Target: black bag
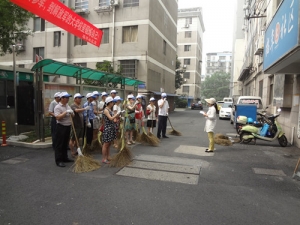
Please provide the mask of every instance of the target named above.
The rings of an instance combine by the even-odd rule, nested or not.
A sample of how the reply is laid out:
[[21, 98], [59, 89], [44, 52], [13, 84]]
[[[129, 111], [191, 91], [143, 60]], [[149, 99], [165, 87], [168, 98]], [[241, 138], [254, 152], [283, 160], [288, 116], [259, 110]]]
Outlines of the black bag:
[[131, 124], [135, 123], [135, 117], [131, 118], [129, 118]]
[[128, 112], [126, 113], [130, 114], [135, 113], [135, 110], [128, 110]]

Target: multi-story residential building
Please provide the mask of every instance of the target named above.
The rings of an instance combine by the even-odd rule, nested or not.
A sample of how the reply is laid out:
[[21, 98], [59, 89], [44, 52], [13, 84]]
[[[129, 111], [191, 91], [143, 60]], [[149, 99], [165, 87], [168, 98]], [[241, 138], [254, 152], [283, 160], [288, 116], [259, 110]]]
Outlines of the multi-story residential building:
[[184, 83], [181, 88], [177, 90], [177, 94], [184, 95], [188, 98], [188, 105], [192, 102], [200, 99], [201, 72], [202, 56], [203, 34], [205, 30], [202, 14], [202, 8], [188, 8], [184, 9], [178, 9], [177, 34], [177, 49], [178, 59], [180, 60], [182, 68], [184, 72], [183, 75]]
[[300, 79], [298, 74], [300, 74], [299, 61], [300, 48], [299, 37], [299, 10], [300, 5], [299, 1], [289, 0], [265, 0], [261, 1], [253, 0], [244, 0], [244, 21], [245, 40], [243, 65], [238, 80], [242, 85], [240, 92], [241, 95], [250, 95], [261, 96], [264, 107], [268, 106], [268, 113], [275, 113], [279, 107], [283, 110], [277, 120], [281, 124], [289, 142], [291, 142], [300, 147], [300, 118], [299, 111]]
[[[65, 0], [60, 2], [62, 2], [91, 23], [103, 31], [103, 37], [100, 47], [98, 48], [52, 24], [39, 17], [35, 17], [29, 21], [29, 27], [31, 27], [33, 34], [25, 40], [22, 40], [18, 46], [19, 52], [16, 61], [18, 67], [27, 68], [31, 68], [35, 63], [37, 54], [43, 58], [49, 58], [67, 63], [79, 65], [95, 69], [98, 62], [111, 61], [116, 71], [120, 65], [124, 76], [138, 79], [144, 81], [146, 86], [142, 87], [144, 92], [149, 91], [158, 92], [163, 91], [174, 94], [175, 90], [175, 74], [177, 35], [177, 16], [178, 4], [177, 0], [159, 0], [155, 1], [149, 0]], [[0, 58], [0, 65], [12, 65], [12, 56], [8, 54]], [[63, 77], [55, 77], [51, 81], [72, 83], [72, 78], [68, 80]]]
[[210, 76], [215, 73], [218, 72], [231, 73], [231, 67], [232, 57], [232, 53], [230, 52], [216, 52], [212, 53], [207, 53], [206, 56], [206, 76]]

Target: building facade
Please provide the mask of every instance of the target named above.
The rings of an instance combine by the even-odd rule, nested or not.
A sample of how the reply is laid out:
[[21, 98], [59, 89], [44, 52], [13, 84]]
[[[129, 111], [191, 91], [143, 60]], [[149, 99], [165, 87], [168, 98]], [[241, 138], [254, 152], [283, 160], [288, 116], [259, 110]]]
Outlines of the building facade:
[[210, 76], [216, 72], [231, 73], [231, 67], [232, 57], [232, 53], [230, 52], [216, 52], [214, 53], [207, 53], [206, 56], [206, 76]]
[[183, 73], [184, 84], [177, 90], [177, 94], [183, 95], [187, 97], [189, 105], [192, 101], [196, 101], [200, 99], [201, 73], [202, 60], [203, 38], [203, 34], [205, 30], [202, 14], [202, 8], [188, 8], [184, 9], [178, 9], [177, 34], [177, 49], [178, 59], [181, 63], [181, 68], [184, 72]]
[[[32, 29], [33, 35], [29, 36], [26, 40], [20, 40], [18, 47], [19, 50], [16, 61], [18, 67], [27, 68], [32, 68], [36, 61], [37, 56], [44, 59], [48, 58], [67, 63], [79, 65], [95, 69], [97, 63], [109, 60], [116, 71], [120, 68], [124, 76], [138, 79], [143, 81], [147, 84], [142, 87], [143, 91], [163, 91], [174, 94], [175, 90], [175, 74], [177, 34], [177, 16], [178, 4], [177, 0], [103, 0], [65, 0], [60, 2], [62, 2], [91, 23], [103, 31], [103, 37], [100, 47], [98, 48], [52, 24], [38, 17], [36, 17], [29, 21], [29, 25]], [[12, 55], [8, 54], [0, 58], [0, 65], [8, 66], [12, 65]], [[58, 77], [52, 77], [50, 81], [54, 82], [69, 83], [74, 82], [72, 78]]]
[[246, 0], [243, 7], [244, 13], [244, 23], [245, 39], [243, 63], [237, 82], [241, 82], [240, 95], [252, 95], [262, 97], [263, 106], [268, 106], [268, 112], [273, 114], [277, 113], [278, 108], [282, 109], [281, 115], [277, 119], [286, 134], [288, 141], [300, 147], [300, 124], [299, 107], [300, 85], [300, 69], [299, 64], [300, 60], [299, 25], [299, 1], [289, 0], [272, 0], [268, 1]]

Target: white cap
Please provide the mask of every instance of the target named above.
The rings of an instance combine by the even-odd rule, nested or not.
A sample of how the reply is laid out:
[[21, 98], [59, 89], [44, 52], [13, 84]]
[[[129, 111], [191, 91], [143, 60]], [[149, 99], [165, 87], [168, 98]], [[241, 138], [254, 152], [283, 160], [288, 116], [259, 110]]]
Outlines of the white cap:
[[71, 95], [66, 92], [61, 92], [60, 94], [60, 98], [65, 97], [72, 97], [72, 95]]
[[109, 95], [105, 92], [103, 92], [102, 91], [101, 96], [107, 96]]
[[161, 96], [163, 97], [167, 97], [167, 94], [166, 93], [162, 93]]
[[74, 96], [74, 100], [76, 98], [82, 98], [85, 97], [80, 94], [81, 93], [76, 93]]
[[122, 97], [121, 99], [120, 96], [117, 96], [113, 99], [116, 101], [123, 101]]
[[155, 101], [155, 99], [156, 98], [152, 97], [151, 96], [150, 101]]
[[94, 97], [93, 93], [88, 93], [86, 96], [87, 99], [91, 97], [93, 97], [94, 99]]
[[143, 96], [139, 95], [135, 98], [139, 99], [137, 98], [143, 98], [141, 97]]
[[116, 94], [119, 93], [115, 90], [113, 90], [109, 93], [112, 94], [112, 93]]
[[100, 96], [99, 92], [98, 91], [94, 91], [92, 94], [95, 96]]
[[107, 104], [111, 102], [115, 102], [116, 100], [109, 96], [109, 97], [106, 98], [105, 103]]
[[135, 99], [134, 95], [131, 94], [127, 96], [127, 99]]
[[59, 97], [60, 97], [60, 94], [62, 93], [58, 92], [54, 94], [54, 98]]

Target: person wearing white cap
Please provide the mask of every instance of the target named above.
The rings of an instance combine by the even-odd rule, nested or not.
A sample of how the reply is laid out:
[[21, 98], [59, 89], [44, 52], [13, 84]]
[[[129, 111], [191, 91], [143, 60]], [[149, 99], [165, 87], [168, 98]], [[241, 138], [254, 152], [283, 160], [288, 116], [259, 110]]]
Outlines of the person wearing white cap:
[[139, 94], [136, 98], [138, 103], [136, 104], [135, 111], [136, 126], [138, 130], [138, 133], [144, 125], [143, 119], [144, 117], [144, 112], [142, 106], [142, 96], [140, 95]]
[[102, 99], [99, 104], [100, 117], [102, 118], [103, 111], [104, 109], [105, 101], [108, 96], [109, 95], [105, 92], [102, 92], [101, 95], [101, 99]]
[[209, 109], [206, 114], [203, 111], [203, 115], [206, 119], [206, 123], [205, 126], [204, 131], [208, 133], [209, 144], [209, 148], [204, 151], [207, 152], [213, 152], [214, 150], [214, 129], [216, 125], [217, 118], [216, 113], [216, 100], [213, 98], [209, 98], [211, 99], [206, 99], [204, 100], [208, 103]]
[[114, 115], [113, 114], [113, 106], [115, 102], [115, 100], [111, 97], [107, 97], [105, 101], [105, 106], [103, 114], [104, 126], [104, 128], [102, 138], [103, 143], [102, 152], [102, 163], [109, 164], [110, 159], [110, 146], [112, 142], [116, 139], [116, 126], [114, 121], [120, 114], [120, 112]]
[[[115, 103], [113, 107], [113, 111], [114, 115], [119, 114], [120, 114], [121, 110], [121, 103], [123, 100], [123, 99], [119, 97], [121, 96], [115, 96], [114, 101], [115, 99]], [[118, 137], [120, 124], [120, 118], [121, 120], [120, 116], [116, 118], [114, 122], [116, 123], [116, 127], [117, 135]], [[114, 143], [114, 147], [117, 148], [117, 140], [115, 140]]]
[[118, 93], [116, 90], [112, 90], [110, 93], [111, 97], [114, 99]]
[[157, 119], [156, 112], [155, 99], [156, 98], [152, 97], [150, 98], [150, 102], [146, 109], [146, 112], [148, 116], [147, 120], [148, 134], [153, 133], [153, 128], [157, 127], [156, 126], [156, 123]]
[[125, 127], [127, 144], [130, 145], [135, 143], [135, 141], [133, 141], [133, 132], [135, 128], [135, 107], [137, 103], [136, 101], [135, 103], [135, 97], [131, 94], [127, 96], [128, 100], [127, 104], [126, 105], [126, 110]]
[[72, 156], [74, 157], [78, 154], [77, 152], [77, 148], [80, 146], [77, 146], [75, 135], [76, 132], [76, 134], [77, 138], [79, 139], [83, 137], [84, 124], [83, 123], [83, 112], [90, 109], [90, 106], [86, 106], [84, 109], [81, 105], [82, 99], [84, 96], [83, 97], [80, 93], [76, 93], [74, 96], [74, 103], [70, 106], [71, 108], [74, 112], [73, 122], [75, 130], [75, 133], [73, 129], [71, 131], [69, 146], [70, 146]]
[[61, 100], [60, 101], [58, 105], [54, 108], [54, 114], [56, 118], [57, 122], [55, 137], [55, 161], [57, 166], [61, 167], [65, 167], [64, 161], [65, 162], [72, 162], [74, 161], [68, 158], [67, 150], [69, 142], [70, 136], [71, 126], [72, 122], [70, 116], [74, 116], [74, 112], [70, 107], [68, 104], [69, 100], [69, 97], [73, 96], [66, 92], [61, 92], [60, 95]]
[[52, 143], [52, 147], [54, 151], [55, 143], [55, 139], [56, 123], [56, 119], [54, 114], [54, 110], [55, 106], [59, 103], [60, 99], [60, 92], [56, 92], [54, 95], [54, 100], [50, 103], [48, 111], [50, 116], [51, 116], [51, 129]]
[[84, 124], [86, 128], [85, 134], [86, 136], [87, 145], [90, 147], [91, 144], [93, 139], [93, 121], [95, 117], [94, 111], [93, 109], [93, 105], [92, 103], [95, 98], [95, 97], [92, 93], [88, 93], [86, 96], [87, 100], [88, 101], [84, 103], [83, 107], [91, 106], [90, 107], [88, 110], [84, 111], [84, 119], [85, 123]]
[[159, 111], [158, 112], [158, 122], [157, 137], [160, 138], [161, 138], [161, 134], [163, 138], [168, 138], [166, 135], [166, 131], [168, 115], [169, 105], [167, 99], [167, 95], [166, 93], [162, 93], [161, 95], [161, 99], [158, 102]]

